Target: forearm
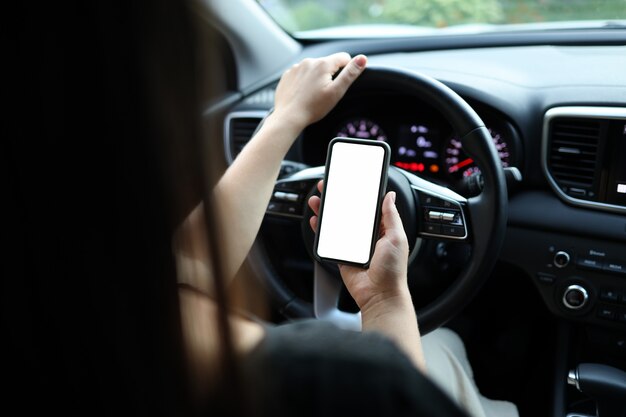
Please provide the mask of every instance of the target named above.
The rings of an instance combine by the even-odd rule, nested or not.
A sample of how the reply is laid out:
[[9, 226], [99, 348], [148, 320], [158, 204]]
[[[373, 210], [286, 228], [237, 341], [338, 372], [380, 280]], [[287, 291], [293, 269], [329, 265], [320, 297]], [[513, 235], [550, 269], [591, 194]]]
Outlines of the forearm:
[[220, 180], [214, 189], [213, 200], [216, 204], [220, 224], [216, 225], [220, 233], [220, 253], [224, 261], [225, 277], [232, 277], [240, 267], [251, 247], [258, 232], [279, 173], [281, 162], [302, 128], [292, 123], [286, 123], [279, 115], [273, 114], [268, 117], [263, 126], [255, 136], [246, 146]]
[[421, 339], [414, 308], [408, 289], [406, 291], [362, 309], [362, 327], [363, 331], [375, 331], [383, 334], [392, 340], [409, 358], [419, 370], [426, 373], [426, 365], [421, 343]]

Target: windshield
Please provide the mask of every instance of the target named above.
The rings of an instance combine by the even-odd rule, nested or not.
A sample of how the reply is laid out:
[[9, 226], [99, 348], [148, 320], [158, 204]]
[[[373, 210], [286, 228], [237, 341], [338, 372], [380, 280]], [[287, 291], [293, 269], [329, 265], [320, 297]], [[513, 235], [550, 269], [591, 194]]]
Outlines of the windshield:
[[490, 30], [539, 27], [572, 28], [624, 25], [626, 17], [626, 0], [257, 0], [282, 28], [296, 37], [361, 37], [400, 36], [472, 31], [477, 32]]

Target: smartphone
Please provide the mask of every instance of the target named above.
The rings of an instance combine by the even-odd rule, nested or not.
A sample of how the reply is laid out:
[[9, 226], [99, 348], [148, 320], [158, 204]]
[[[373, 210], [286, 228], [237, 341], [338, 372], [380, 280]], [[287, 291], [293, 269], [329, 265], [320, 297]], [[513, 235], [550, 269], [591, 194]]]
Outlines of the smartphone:
[[382, 202], [386, 188], [390, 154], [389, 144], [380, 141], [346, 138], [335, 138], [329, 144], [325, 169], [325, 177], [317, 230], [314, 246], [314, 253], [318, 261], [330, 261], [368, 268], [379, 233], [380, 214]]

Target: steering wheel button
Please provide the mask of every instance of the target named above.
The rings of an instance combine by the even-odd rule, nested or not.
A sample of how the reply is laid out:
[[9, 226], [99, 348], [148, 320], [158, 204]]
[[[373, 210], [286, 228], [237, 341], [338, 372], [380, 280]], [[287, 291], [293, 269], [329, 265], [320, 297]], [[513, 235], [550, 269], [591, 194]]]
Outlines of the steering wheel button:
[[284, 199], [288, 201], [294, 202], [298, 201], [299, 197], [299, 195], [295, 193], [285, 193]]
[[275, 202], [270, 202], [267, 207], [267, 212], [278, 213], [282, 213], [283, 211], [283, 206], [285, 206], [281, 203]]
[[285, 207], [284, 212], [288, 214], [294, 215], [298, 215], [302, 214], [299, 206], [298, 205], [290, 204], [286, 204]]
[[419, 195], [420, 203], [424, 206], [437, 207], [441, 207], [443, 203], [443, 201], [442, 200], [438, 198], [422, 192], [420, 192]]
[[443, 213], [435, 211], [429, 211], [428, 214], [428, 220], [437, 222], [442, 220]]
[[456, 213], [444, 212], [446, 213], [442, 213], [442, 215], [441, 220], [445, 222], [452, 223], [454, 220], [456, 215], [454, 214]]
[[445, 235], [455, 237], [461, 237], [465, 236], [465, 230], [463, 227], [449, 226], [443, 226], [442, 229], [442, 233]]
[[424, 229], [425, 232], [431, 234], [441, 234], [441, 226], [437, 224], [430, 223], [426, 223]]

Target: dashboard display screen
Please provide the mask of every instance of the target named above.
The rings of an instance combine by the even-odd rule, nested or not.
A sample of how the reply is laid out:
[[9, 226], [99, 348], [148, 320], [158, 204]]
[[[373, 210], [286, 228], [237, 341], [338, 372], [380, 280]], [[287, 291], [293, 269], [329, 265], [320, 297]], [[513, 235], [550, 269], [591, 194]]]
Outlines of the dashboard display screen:
[[440, 155], [439, 151], [440, 139], [440, 134], [439, 130], [426, 124], [414, 123], [416, 124], [404, 125], [399, 126], [398, 133], [397, 143], [394, 150], [394, 160], [393, 164], [398, 167], [416, 173], [421, 173], [426, 172], [435, 173], [439, 172], [440, 167], [439, 162]]

